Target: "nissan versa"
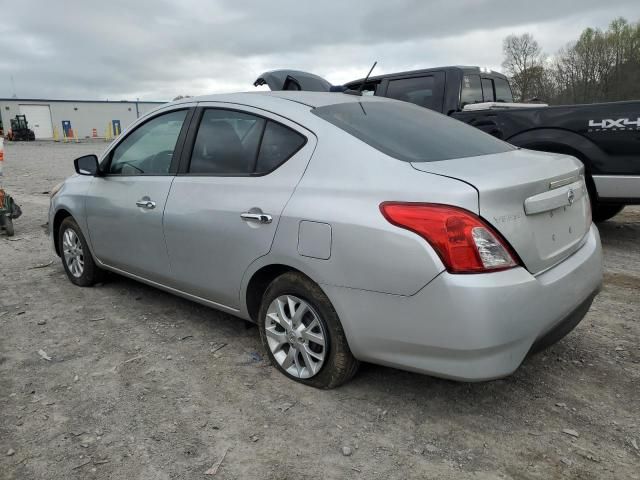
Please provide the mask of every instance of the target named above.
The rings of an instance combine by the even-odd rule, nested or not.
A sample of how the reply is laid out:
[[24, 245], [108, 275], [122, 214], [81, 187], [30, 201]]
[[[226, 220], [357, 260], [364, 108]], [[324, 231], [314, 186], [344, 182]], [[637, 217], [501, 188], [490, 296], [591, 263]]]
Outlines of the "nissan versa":
[[601, 242], [592, 220], [582, 164], [571, 156], [519, 149], [463, 123], [412, 104], [384, 98], [332, 93], [294, 92], [261, 92], [192, 98], [163, 106], [137, 121], [107, 149], [101, 160], [92, 155], [75, 159], [76, 174], [52, 191], [49, 223], [55, 248], [72, 283], [82, 286], [93, 285], [107, 269], [257, 323], [265, 349], [274, 365], [288, 377], [315, 387], [334, 388], [354, 376], [360, 360], [458, 380], [477, 381], [510, 375], [528, 354], [561, 339], [584, 317], [602, 283]]

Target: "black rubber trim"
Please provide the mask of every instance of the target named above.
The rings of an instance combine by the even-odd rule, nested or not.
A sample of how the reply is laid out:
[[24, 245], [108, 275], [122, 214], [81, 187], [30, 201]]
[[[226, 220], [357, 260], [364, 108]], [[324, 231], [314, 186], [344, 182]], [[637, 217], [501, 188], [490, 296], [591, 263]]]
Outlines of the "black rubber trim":
[[563, 338], [575, 328], [582, 320], [586, 315], [592, 304], [597, 292], [594, 292], [549, 331], [535, 341], [528, 353], [528, 356], [536, 353], [554, 344]]

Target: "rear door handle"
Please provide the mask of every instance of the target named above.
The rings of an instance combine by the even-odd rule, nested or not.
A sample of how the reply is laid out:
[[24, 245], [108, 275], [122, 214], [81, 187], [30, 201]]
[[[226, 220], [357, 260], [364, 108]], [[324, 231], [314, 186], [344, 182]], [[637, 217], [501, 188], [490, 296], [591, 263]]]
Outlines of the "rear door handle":
[[148, 209], [153, 209], [156, 207], [156, 203], [150, 200], [147, 200], [143, 199], [136, 202], [136, 205], [141, 208]]
[[248, 221], [255, 222], [263, 224], [268, 224], [272, 223], [272, 216], [264, 213], [260, 213], [244, 212], [240, 216], [243, 220]]

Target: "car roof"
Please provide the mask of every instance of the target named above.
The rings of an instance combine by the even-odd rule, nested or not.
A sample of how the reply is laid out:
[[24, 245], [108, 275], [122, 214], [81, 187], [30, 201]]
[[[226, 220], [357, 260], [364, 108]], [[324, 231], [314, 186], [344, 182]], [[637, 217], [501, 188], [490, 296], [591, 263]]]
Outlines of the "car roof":
[[211, 102], [234, 103], [252, 106], [257, 102], [262, 105], [271, 103], [274, 106], [281, 105], [285, 102], [294, 102], [312, 108], [341, 103], [347, 103], [361, 101], [390, 101], [382, 97], [364, 96], [354, 95], [337, 92], [281, 91], [272, 92], [270, 91], [258, 91], [256, 92], [245, 92], [207, 95], [182, 99], [176, 102], [172, 102], [172, 105], [184, 103], [203, 102]]

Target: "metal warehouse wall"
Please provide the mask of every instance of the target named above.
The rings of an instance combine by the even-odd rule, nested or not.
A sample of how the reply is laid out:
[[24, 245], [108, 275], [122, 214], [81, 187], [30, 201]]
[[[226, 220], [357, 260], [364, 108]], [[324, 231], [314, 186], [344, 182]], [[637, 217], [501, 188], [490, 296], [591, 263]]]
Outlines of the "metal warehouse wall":
[[[139, 116], [141, 116], [147, 112], [160, 106], [163, 102], [144, 102], [68, 101], [20, 99], [0, 99], [0, 113], [5, 133], [10, 127], [10, 119], [21, 113], [19, 105], [36, 105], [49, 106], [52, 127], [57, 129], [58, 134], [62, 137], [63, 121], [70, 121], [73, 130], [79, 138], [91, 137], [94, 127], [99, 137], [104, 136], [108, 125], [111, 125], [113, 120], [119, 120], [122, 131]], [[30, 128], [33, 128], [32, 122], [27, 115]], [[35, 135], [38, 139], [38, 131]]]

